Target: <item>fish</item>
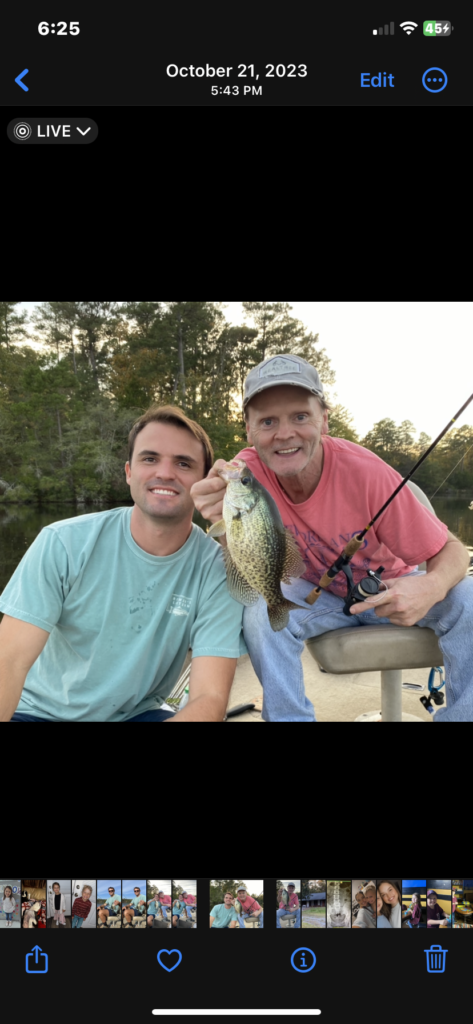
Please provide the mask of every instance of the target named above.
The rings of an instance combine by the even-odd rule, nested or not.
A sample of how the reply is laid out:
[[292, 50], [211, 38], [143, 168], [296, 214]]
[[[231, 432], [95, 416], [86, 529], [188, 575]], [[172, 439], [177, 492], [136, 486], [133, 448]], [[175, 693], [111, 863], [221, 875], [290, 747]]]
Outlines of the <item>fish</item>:
[[280, 901], [281, 902], [283, 902], [287, 907], [287, 905], [289, 901], [288, 891], [285, 889], [283, 889], [281, 894]]
[[238, 916], [239, 914], [240, 916], [242, 908], [239, 900], [235, 899], [234, 904], [234, 908]]
[[223, 505], [223, 518], [208, 529], [208, 534], [215, 538], [226, 533], [227, 546], [223, 548], [228, 589], [234, 599], [247, 606], [254, 604], [262, 595], [268, 606], [268, 616], [273, 631], [283, 630], [289, 622], [289, 611], [301, 607], [282, 596], [280, 582], [291, 583], [291, 577], [300, 577], [305, 571], [306, 567], [293, 536], [284, 526], [275, 501], [264, 486], [256, 479], [243, 460], [233, 460], [217, 471], [227, 485]]

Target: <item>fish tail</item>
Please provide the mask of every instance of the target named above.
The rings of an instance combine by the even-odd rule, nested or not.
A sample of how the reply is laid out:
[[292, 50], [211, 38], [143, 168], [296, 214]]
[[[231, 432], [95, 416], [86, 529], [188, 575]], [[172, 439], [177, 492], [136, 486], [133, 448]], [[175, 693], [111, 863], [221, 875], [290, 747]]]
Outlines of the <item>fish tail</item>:
[[271, 627], [275, 631], [279, 631], [283, 629], [288, 625], [289, 617], [289, 611], [295, 609], [300, 608], [300, 605], [294, 603], [284, 598], [275, 605], [268, 605], [268, 614]]

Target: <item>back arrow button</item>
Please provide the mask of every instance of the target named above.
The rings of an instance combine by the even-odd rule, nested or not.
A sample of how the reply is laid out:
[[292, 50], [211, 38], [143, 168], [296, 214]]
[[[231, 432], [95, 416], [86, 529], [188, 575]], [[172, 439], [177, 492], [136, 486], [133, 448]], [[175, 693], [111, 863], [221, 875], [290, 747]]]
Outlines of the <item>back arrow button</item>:
[[22, 80], [25, 75], [29, 73], [27, 68], [24, 71], [15, 78], [15, 83], [16, 83], [25, 91], [29, 91], [28, 87], [24, 84]]

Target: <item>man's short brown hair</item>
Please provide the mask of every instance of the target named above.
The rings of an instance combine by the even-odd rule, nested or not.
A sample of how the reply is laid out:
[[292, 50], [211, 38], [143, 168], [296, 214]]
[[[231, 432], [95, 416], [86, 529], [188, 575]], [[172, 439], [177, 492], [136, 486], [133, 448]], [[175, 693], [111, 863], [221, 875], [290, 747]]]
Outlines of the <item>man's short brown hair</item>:
[[129, 434], [128, 441], [128, 460], [131, 464], [135, 441], [139, 432], [150, 422], [161, 422], [168, 423], [187, 430], [202, 444], [204, 457], [204, 475], [207, 475], [213, 463], [214, 455], [211, 442], [205, 430], [196, 422], [190, 419], [179, 407], [168, 405], [160, 407], [156, 406], [149, 409], [135, 422]]

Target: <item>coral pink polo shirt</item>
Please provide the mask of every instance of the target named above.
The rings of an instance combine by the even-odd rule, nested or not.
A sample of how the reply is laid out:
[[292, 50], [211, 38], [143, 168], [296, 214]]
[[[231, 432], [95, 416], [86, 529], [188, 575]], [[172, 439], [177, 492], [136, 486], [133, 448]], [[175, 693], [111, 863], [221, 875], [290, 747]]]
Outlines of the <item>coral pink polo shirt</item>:
[[[262, 483], [275, 499], [285, 527], [289, 528], [296, 540], [306, 565], [305, 579], [316, 584], [342, 551], [348, 540], [364, 528], [403, 478], [375, 454], [348, 440], [323, 435], [324, 463], [321, 478], [313, 494], [304, 503], [294, 504], [284, 492], [275, 473], [262, 462], [254, 448], [243, 449], [236, 457], [244, 460], [256, 478]], [[360, 548], [349, 563], [356, 583], [371, 569], [375, 570], [381, 565], [385, 567], [383, 578], [388, 579], [404, 575], [414, 570], [418, 564], [436, 555], [447, 542], [448, 527], [422, 505], [406, 485], [366, 535]], [[342, 597], [346, 596], [346, 577], [340, 572], [327, 589]]]

